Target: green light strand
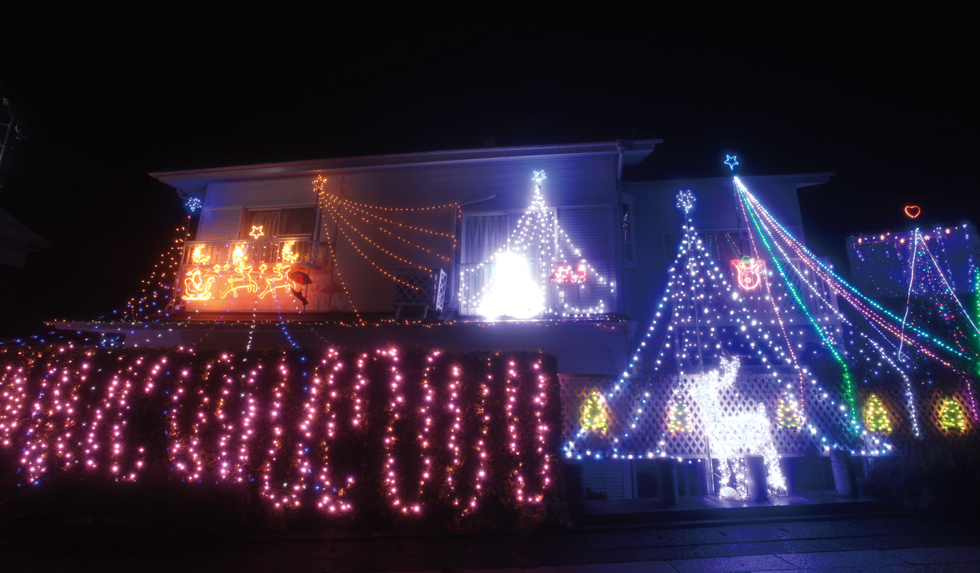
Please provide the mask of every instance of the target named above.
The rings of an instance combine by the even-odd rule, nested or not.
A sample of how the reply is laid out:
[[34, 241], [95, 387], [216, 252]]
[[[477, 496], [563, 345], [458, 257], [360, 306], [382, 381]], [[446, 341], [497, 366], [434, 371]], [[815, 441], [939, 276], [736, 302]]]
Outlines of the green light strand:
[[[974, 311], [977, 322], [980, 322], [980, 269], [974, 269]], [[978, 345], [978, 349], [980, 349], [980, 335], [976, 335], [975, 338]], [[980, 363], [977, 366], [976, 372], [980, 375]]]
[[[819, 261], [816, 256], [794, 238], [766, 211], [768, 218], [798, 247], [805, 253], [819, 266], [839, 283], [877, 310], [885, 314], [897, 322], [901, 322], [901, 318], [886, 309], [847, 282], [832, 270]], [[975, 358], [968, 356], [912, 325], [906, 326], [921, 337], [950, 352], [971, 361], [978, 362]], [[743, 185], [738, 181], [737, 186], [744, 190]], [[764, 208], [759, 204], [759, 208], [765, 212]], [[753, 201], [758, 202], [753, 196]]]
[[736, 188], [757, 231], [762, 242], [766, 248], [786, 287], [808, 320], [822, 338], [826, 347], [831, 353], [842, 369], [843, 377], [844, 392], [851, 414], [852, 422], [857, 430], [855, 421], [859, 419], [860, 412], [857, 403], [856, 395], [851, 374], [844, 359], [837, 351], [813, 316], [809, 312], [797, 290], [791, 283], [774, 253], [752, 206], [745, 198], [739, 183]]

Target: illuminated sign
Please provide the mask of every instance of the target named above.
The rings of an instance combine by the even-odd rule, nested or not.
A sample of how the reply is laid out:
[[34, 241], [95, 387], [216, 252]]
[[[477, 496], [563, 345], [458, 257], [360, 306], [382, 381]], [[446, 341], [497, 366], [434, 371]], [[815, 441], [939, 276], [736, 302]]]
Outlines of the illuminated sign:
[[761, 277], [765, 270], [765, 264], [763, 260], [753, 258], [745, 256], [740, 260], [733, 260], [732, 265], [737, 269], [738, 273], [737, 280], [740, 287], [744, 290], [750, 290], [758, 287], [761, 282]]
[[204, 245], [196, 245], [192, 253], [192, 259], [195, 264], [206, 264], [209, 262], [210, 256], [203, 253]]
[[299, 253], [295, 251], [296, 241], [288, 241], [283, 244], [281, 252], [281, 260], [287, 263], [291, 263], [296, 262], [299, 258]]
[[185, 284], [184, 300], [209, 300], [212, 296], [210, 289], [217, 277], [213, 276], [202, 277], [201, 269], [194, 269], [188, 273], [184, 282]]
[[550, 282], [555, 283], [585, 283], [587, 279], [587, 268], [585, 264], [579, 264], [576, 270], [572, 265], [556, 266], [550, 278]]
[[256, 226], [252, 225], [252, 231], [248, 234], [255, 239], [257, 239], [262, 236], [264, 236], [263, 225]]
[[916, 206], [906, 206], [904, 209], [906, 215], [913, 219], [918, 217], [920, 215], [921, 211], [920, 207]]

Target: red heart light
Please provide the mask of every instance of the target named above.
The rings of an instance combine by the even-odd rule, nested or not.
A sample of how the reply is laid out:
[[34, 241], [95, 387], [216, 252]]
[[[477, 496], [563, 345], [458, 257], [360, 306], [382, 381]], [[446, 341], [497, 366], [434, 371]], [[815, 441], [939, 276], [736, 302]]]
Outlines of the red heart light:
[[921, 212], [920, 207], [916, 206], [906, 206], [904, 209], [907, 216], [914, 219], [918, 217]]

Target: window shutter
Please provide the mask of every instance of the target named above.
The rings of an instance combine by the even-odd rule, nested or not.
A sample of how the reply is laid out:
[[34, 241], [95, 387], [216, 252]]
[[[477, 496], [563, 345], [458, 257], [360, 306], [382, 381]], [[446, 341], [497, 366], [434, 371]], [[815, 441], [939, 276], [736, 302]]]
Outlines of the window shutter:
[[207, 209], [203, 210], [197, 240], [204, 241], [211, 241], [232, 240], [237, 239], [238, 235], [241, 216], [241, 209]]
[[[609, 205], [599, 205], [597, 206], [574, 206], [558, 208], [558, 217], [559, 225], [576, 248], [581, 251], [582, 256], [591, 261], [614, 261], [613, 236], [611, 226]], [[559, 245], [566, 253], [568, 246], [563, 237], [558, 237]]]

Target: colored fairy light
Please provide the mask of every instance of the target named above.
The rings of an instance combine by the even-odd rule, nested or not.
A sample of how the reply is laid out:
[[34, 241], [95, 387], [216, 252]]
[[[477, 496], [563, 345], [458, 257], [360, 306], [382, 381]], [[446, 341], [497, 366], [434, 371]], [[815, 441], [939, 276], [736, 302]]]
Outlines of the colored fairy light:
[[737, 156], [733, 155], [726, 155], [726, 159], [723, 163], [730, 168], [731, 171], [734, 171], [735, 166], [739, 165], [739, 162], [737, 160]]
[[[396, 348], [375, 351], [299, 350], [240, 353], [188, 349], [113, 351], [51, 345], [0, 349], [0, 449], [12, 452], [19, 471], [9, 477], [24, 485], [38, 485], [44, 477], [63, 473], [68, 478], [104, 477], [116, 481], [141, 481], [149, 467], [161, 469], [171, 481], [251, 487], [270, 508], [281, 511], [309, 507], [328, 515], [354, 514], [377, 496], [399, 515], [412, 519], [440, 506], [462, 516], [479, 512], [481, 499], [503, 487], [515, 495], [505, 503], [515, 508], [540, 504], [554, 489], [554, 427], [560, 427], [559, 388], [553, 366], [535, 353], [449, 353], [439, 350], [403, 352]], [[362, 489], [365, 443], [380, 443], [378, 465], [384, 468], [379, 492]], [[492, 379], [502, 363], [506, 378], [499, 389]], [[445, 485], [450, 492], [448, 500], [437, 494]]]
[[195, 196], [187, 199], [185, 205], [189, 213], [193, 214], [194, 213], [202, 208], [202, 201], [200, 197]]
[[864, 416], [865, 426], [869, 432], [875, 433], [886, 434], [890, 433], [892, 429], [888, 414], [880, 398], [875, 394], [871, 394], [865, 405]]

